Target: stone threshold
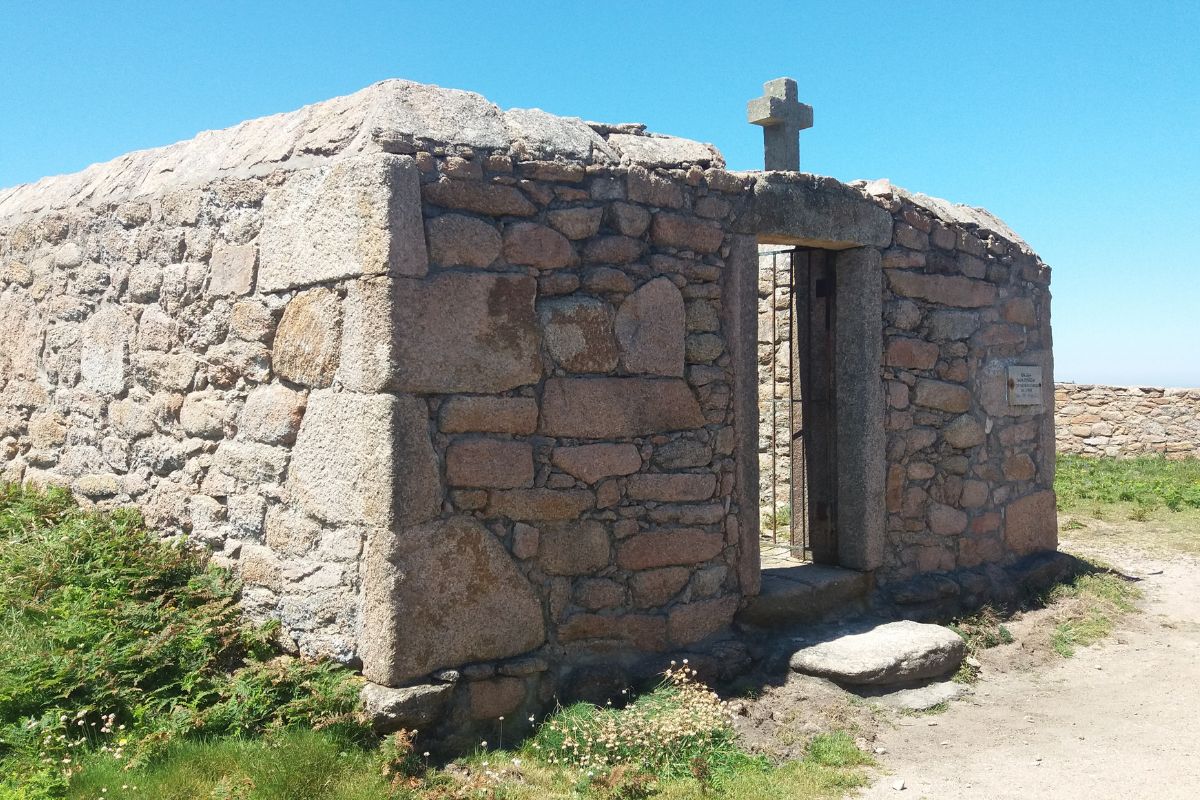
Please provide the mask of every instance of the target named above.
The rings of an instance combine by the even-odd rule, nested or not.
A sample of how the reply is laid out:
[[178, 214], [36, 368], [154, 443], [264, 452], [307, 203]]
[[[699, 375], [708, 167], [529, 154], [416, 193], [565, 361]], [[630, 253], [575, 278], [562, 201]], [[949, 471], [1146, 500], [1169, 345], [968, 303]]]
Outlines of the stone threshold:
[[776, 628], [830, 621], [862, 613], [865, 609], [871, 581], [868, 573], [843, 568], [812, 563], [803, 563], [794, 565], [762, 569], [761, 593], [749, 598], [736, 619], [740, 624], [762, 628]]

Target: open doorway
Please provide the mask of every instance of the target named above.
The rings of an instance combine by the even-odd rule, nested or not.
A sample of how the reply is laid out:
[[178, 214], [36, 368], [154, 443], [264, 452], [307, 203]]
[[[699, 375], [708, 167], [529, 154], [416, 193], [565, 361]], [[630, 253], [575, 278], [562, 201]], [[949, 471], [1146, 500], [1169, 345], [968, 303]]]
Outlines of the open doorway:
[[811, 247], [764, 245], [759, 250], [759, 359], [760, 495], [762, 511], [762, 564], [764, 568], [791, 566], [803, 562], [838, 564], [837, 465], [836, 299], [835, 253]]

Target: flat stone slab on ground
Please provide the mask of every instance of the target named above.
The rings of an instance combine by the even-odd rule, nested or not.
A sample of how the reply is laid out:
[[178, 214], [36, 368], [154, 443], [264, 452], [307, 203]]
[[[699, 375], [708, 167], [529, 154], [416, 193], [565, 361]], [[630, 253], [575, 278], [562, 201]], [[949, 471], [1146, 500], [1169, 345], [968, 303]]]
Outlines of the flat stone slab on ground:
[[944, 675], [958, 668], [966, 653], [965, 641], [951, 630], [940, 626], [909, 621], [900, 621], [882, 624], [866, 630], [857, 629], [801, 648], [792, 655], [789, 663], [793, 670], [847, 684], [885, 685], [917, 681]]
[[874, 687], [856, 690], [855, 694], [872, 702], [897, 710], [917, 712], [928, 711], [958, 698], [970, 691], [968, 687], [951, 679], [944, 679], [901, 688], [885, 687]]

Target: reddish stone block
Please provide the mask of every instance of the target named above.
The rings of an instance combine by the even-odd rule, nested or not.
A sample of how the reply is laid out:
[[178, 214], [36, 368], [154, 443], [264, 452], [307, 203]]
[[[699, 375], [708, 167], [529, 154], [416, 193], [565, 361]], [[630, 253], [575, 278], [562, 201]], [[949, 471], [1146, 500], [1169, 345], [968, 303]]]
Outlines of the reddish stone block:
[[526, 442], [481, 438], [477, 439], [462, 439], [452, 442], [446, 452], [446, 468], [447, 482], [450, 486], [507, 489], [533, 486], [534, 475], [532, 446]]
[[653, 500], [665, 502], [692, 501], [711, 499], [716, 488], [716, 475], [709, 473], [644, 473], [631, 476], [628, 480], [627, 493], [632, 500]]
[[937, 362], [939, 354], [939, 348], [937, 344], [907, 337], [894, 337], [888, 340], [885, 356], [885, 363], [890, 366], [908, 369], [916, 369], [925, 370], [932, 369]]
[[594, 507], [595, 497], [590, 490], [510, 489], [491, 492], [486, 512], [488, 517], [506, 517], [513, 520], [527, 521], [532, 520], [563, 520], [576, 519], [585, 511]]
[[472, 681], [467, 686], [470, 717], [475, 720], [494, 720], [501, 716], [511, 715], [520, 708], [525, 699], [525, 682], [513, 677], [499, 677], [486, 680]]
[[697, 529], [684, 528], [650, 533], [641, 533], [622, 541], [618, 547], [617, 561], [622, 568], [630, 570], [641, 570], [667, 566], [698, 564], [710, 560], [722, 551], [724, 544], [723, 537], [718, 533], [710, 533]]
[[671, 609], [668, 615], [667, 626], [668, 637], [672, 645], [679, 646], [694, 643], [726, 629], [732, 624], [733, 617], [739, 607], [740, 597], [731, 595], [709, 600], [678, 605]]
[[682, 590], [689, 580], [690, 570], [684, 567], [667, 567], [635, 573], [630, 580], [630, 587], [635, 605], [639, 607], [652, 607], [666, 604]]
[[1012, 551], [1020, 555], [1045, 550], [1053, 550], [1057, 548], [1057, 518], [1055, 494], [1052, 490], [1044, 490], [1018, 499], [1009, 503], [1005, 510], [1004, 535], [1007, 546]]
[[546, 525], [541, 526], [538, 550], [538, 564], [545, 573], [553, 575], [579, 575], [593, 573], [609, 565], [610, 561], [609, 537], [603, 523], [587, 520]]
[[631, 645], [640, 650], [659, 651], [667, 649], [667, 629], [666, 618], [658, 615], [639, 614], [606, 615], [591, 613], [581, 613], [571, 616], [558, 630], [558, 640], [565, 643], [587, 640], [613, 640]]

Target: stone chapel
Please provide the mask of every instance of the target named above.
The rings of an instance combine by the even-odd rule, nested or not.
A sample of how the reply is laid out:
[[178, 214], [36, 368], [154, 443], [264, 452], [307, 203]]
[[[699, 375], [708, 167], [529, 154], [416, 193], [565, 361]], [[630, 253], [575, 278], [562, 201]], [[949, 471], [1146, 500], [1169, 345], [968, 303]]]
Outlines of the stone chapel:
[[797, 133], [813, 122], [792, 81], [772, 81], [748, 111], [766, 137], [767, 171], [730, 172], [714, 146], [650, 132], [641, 124], [605, 124], [498, 106], [472, 93], [392, 79], [332, 100], [0, 192], [0, 480], [69, 487], [88, 507], [137, 506], [156, 530], [185, 535], [241, 574], [246, 614], [279, 620], [287, 649], [357, 665], [378, 692], [401, 687], [419, 719], [485, 720], [534, 708], [590, 686], [627, 680], [677, 652], [720, 653], [732, 630], [768, 628], [858, 610], [921, 619], [1012, 596], [1044, 573], [1056, 547], [1050, 269], [996, 216], [877, 181], [848, 183], [798, 171]]

